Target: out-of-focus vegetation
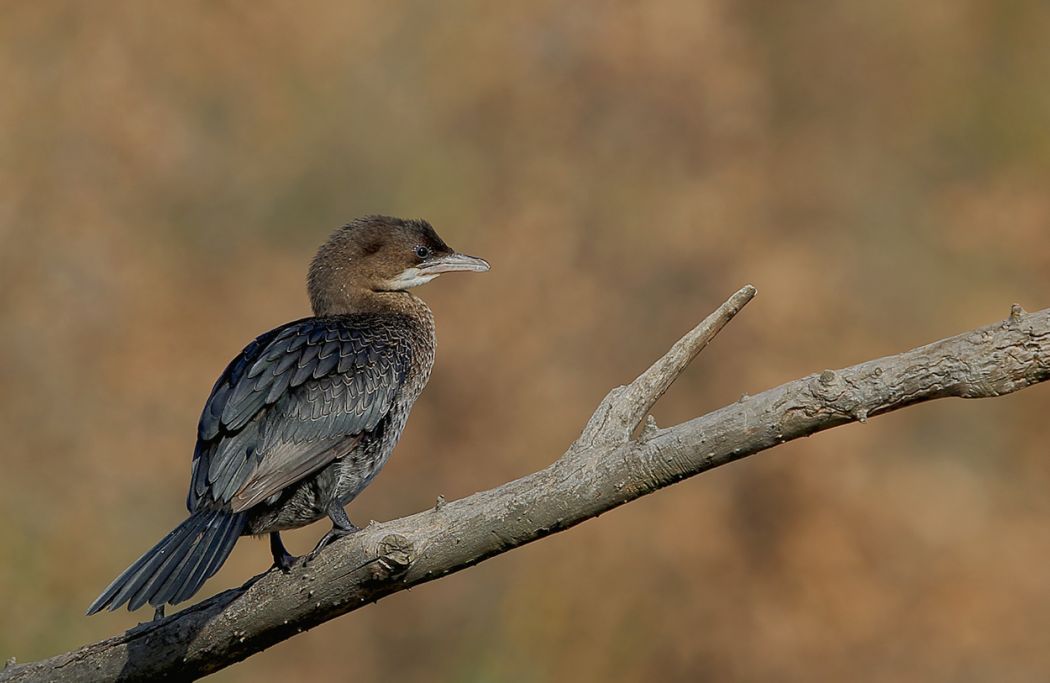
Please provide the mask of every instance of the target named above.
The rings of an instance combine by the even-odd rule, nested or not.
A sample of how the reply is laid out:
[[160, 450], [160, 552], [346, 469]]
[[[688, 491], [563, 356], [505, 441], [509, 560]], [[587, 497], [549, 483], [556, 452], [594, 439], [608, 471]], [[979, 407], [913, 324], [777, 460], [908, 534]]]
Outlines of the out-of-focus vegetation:
[[[6, 6], [0, 28], [0, 545], [0, 654], [25, 661], [109, 635], [151, 615], [82, 616], [86, 605], [119, 571], [181, 519], [196, 420], [211, 383], [231, 356], [256, 334], [307, 313], [302, 277], [311, 254], [331, 229], [355, 216], [376, 212], [429, 218], [452, 246], [490, 258], [491, 274], [446, 277], [422, 290], [439, 318], [438, 366], [389, 467], [350, 510], [357, 522], [398, 517], [538, 469], [564, 450], [607, 389], [628, 380], [739, 285], [753, 281], [761, 294], [660, 403], [656, 418], [667, 425], [800, 375], [888, 354], [1005, 317], [1013, 301], [1032, 309], [1050, 306], [1050, 7], [1044, 1], [819, 2], [725, 1], [626, 3], [19, 3]], [[1050, 671], [1050, 390], [1039, 387], [1001, 400], [926, 405], [795, 443], [694, 479], [548, 540], [318, 628], [215, 676], [217, 680], [565, 681], [570, 680], [1035, 680]], [[207, 590], [237, 585], [270, 563], [266, 543], [245, 539]], [[322, 524], [291, 535], [292, 550], [305, 551], [324, 530]]]

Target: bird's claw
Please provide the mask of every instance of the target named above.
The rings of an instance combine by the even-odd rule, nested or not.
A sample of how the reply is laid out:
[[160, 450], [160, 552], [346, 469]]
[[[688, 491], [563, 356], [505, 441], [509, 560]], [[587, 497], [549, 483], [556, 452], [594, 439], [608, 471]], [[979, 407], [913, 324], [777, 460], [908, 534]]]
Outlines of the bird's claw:
[[274, 557], [274, 566], [281, 570], [284, 573], [288, 573], [299, 558], [289, 553], [286, 552]]
[[333, 527], [320, 539], [315, 547], [306, 557], [306, 562], [308, 563], [314, 560], [320, 553], [323, 549], [334, 541], [360, 531], [358, 527], [350, 525], [349, 528]]
[[288, 552], [283, 543], [278, 532], [272, 532], [270, 535], [270, 547], [274, 565], [284, 573], [288, 573], [299, 558]]

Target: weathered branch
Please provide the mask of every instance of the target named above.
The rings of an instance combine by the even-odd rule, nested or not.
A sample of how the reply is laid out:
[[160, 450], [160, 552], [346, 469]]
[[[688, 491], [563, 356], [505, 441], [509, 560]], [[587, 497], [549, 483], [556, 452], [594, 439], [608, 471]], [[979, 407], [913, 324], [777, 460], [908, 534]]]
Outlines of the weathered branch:
[[633, 383], [610, 392], [570, 451], [547, 468], [496, 488], [401, 519], [374, 525], [336, 544], [308, 566], [296, 565], [288, 575], [275, 570], [163, 620], [136, 627], [118, 636], [43, 661], [10, 667], [0, 674], [0, 681], [149, 679], [164, 676], [196, 677], [221, 669], [271, 645], [380, 598], [473, 565], [485, 559], [566, 528], [677, 481], [802, 436], [923, 401], [950, 396], [977, 398], [1003, 395], [1050, 378], [1050, 309], [1027, 315], [1016, 305], [1007, 320], [900, 354], [796, 380], [670, 428], [659, 429], [650, 421], [637, 439], [630, 438], [641, 419], [691, 359], [755, 293], [749, 285], [736, 294]]

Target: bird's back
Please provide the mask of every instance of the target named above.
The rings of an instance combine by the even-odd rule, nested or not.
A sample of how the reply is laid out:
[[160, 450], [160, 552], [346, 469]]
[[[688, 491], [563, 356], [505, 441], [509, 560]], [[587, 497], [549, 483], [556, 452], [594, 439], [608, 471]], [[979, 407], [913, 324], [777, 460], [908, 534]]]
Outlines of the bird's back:
[[413, 296], [412, 309], [302, 319], [262, 335], [239, 354], [214, 387], [202, 413], [188, 502], [191, 512], [201, 506], [217, 505], [249, 514], [248, 532], [257, 533], [301, 526], [322, 517], [331, 500], [350, 501], [383, 466], [403, 428], [409, 411], [428, 380], [434, 357], [434, 320], [421, 300]]

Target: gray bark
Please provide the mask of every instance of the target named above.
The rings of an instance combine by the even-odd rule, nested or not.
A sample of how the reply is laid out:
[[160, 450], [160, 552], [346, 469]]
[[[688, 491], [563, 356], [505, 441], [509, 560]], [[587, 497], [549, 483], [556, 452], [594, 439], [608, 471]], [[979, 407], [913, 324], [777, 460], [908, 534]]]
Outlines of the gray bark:
[[650, 418], [635, 437], [636, 430], [658, 398], [713, 336], [756, 294], [753, 286], [741, 289], [630, 385], [611, 390], [570, 449], [547, 468], [487, 491], [446, 503], [441, 499], [433, 509], [369, 527], [334, 544], [308, 566], [296, 565], [287, 575], [273, 569], [237, 589], [230, 590], [159, 621], [141, 625], [115, 637], [39, 662], [10, 666], [0, 674], [0, 681], [60, 681], [139, 680], [164, 676], [199, 677], [233, 664], [278, 642], [390, 594], [430, 581], [576, 524], [670, 484], [796, 438], [931, 399], [949, 397], [978, 398], [1000, 396], [1050, 378], [1050, 309], [1028, 314], [1015, 305], [1008, 320], [908, 351], [835, 371], [827, 370], [774, 388], [673, 427], [660, 430]]

